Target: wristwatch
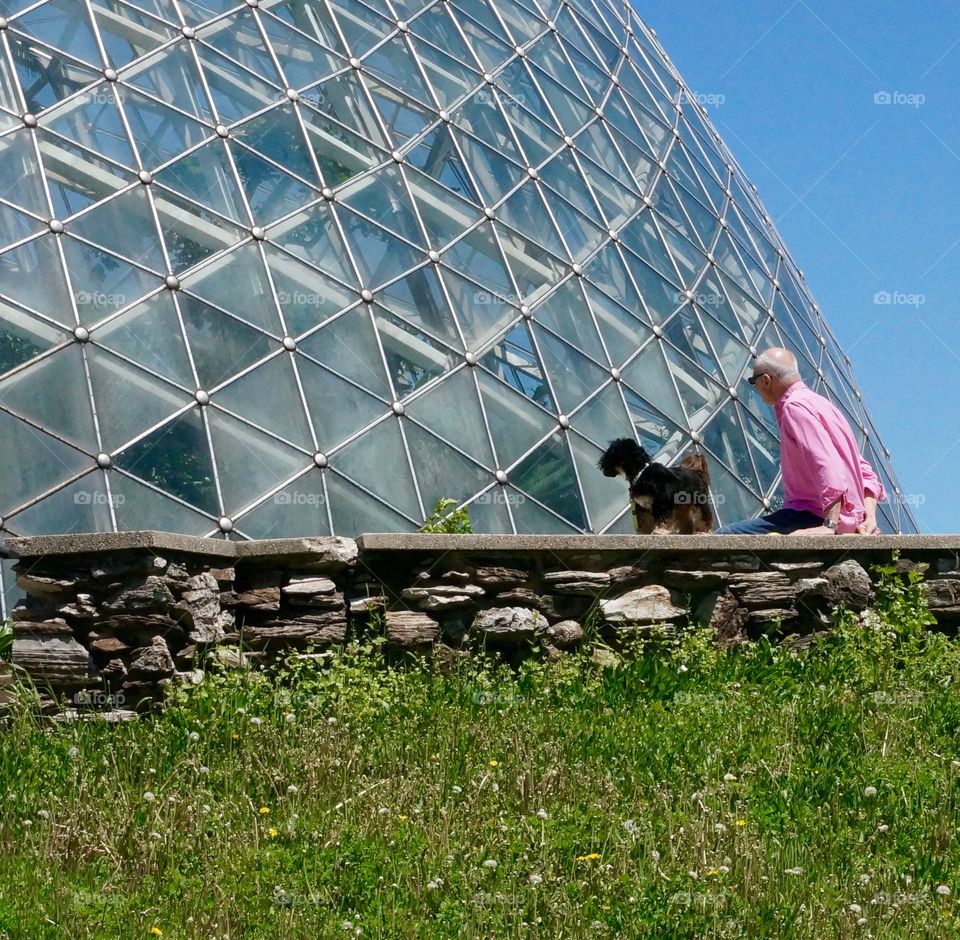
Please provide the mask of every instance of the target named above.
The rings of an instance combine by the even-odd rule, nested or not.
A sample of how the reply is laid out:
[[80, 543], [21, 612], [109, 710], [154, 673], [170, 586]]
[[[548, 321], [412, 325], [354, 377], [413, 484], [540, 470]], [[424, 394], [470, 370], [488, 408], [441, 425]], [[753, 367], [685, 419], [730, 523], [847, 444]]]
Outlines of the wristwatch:
[[823, 522], [824, 526], [836, 532], [838, 524], [837, 521], [825, 518]]

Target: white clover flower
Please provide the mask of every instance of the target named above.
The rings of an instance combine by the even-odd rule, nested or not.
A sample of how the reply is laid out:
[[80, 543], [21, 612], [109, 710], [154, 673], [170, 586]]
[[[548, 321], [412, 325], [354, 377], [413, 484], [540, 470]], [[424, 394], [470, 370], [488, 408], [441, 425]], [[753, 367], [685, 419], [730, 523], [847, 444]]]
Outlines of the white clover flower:
[[542, 876], [538, 874], [531, 874], [529, 878], [530, 884], [535, 886], [541, 884], [543, 880]]
[[880, 824], [878, 827], [878, 832], [883, 833], [887, 832], [889, 829], [889, 825], [885, 824]]
[[284, 716], [284, 720], [289, 723], [295, 721], [296, 717], [294, 713], [286, 713]]
[[486, 859], [483, 863], [483, 867], [493, 870], [496, 870], [498, 866], [498, 862], [493, 859]]
[[427, 888], [430, 890], [435, 890], [439, 887], [437, 881], [432, 880], [427, 883]]
[[189, 740], [194, 743], [200, 739], [200, 734], [196, 731], [192, 731], [189, 736]]
[[389, 809], [385, 807], [380, 807], [378, 810], [378, 815], [382, 817], [387, 817], [390, 813]]
[[250, 719], [250, 723], [255, 726], [259, 726], [262, 725], [262, 720], [258, 717], [253, 717]]
[[870, 874], [864, 873], [859, 876], [859, 884], [865, 885], [869, 883], [871, 879]]
[[867, 919], [864, 917], [860, 917], [856, 922], [858, 926], [863, 926], [867, 924]]
[[28, 828], [33, 826], [32, 820], [28, 819], [24, 819], [22, 825], [23, 823], [23, 826]]
[[537, 812], [537, 817], [541, 819], [545, 819], [549, 818], [549, 815], [545, 809], [541, 808]]
[[208, 775], [209, 773], [209, 768], [205, 766], [201, 766], [198, 768], [198, 772], [202, 775]]
[[628, 834], [632, 836], [638, 834], [639, 828], [633, 819], [628, 819], [623, 822], [622, 827]]
[[154, 793], [151, 791], [146, 791], [143, 795], [143, 799], [147, 802], [154, 802], [156, 798]]
[[860, 905], [855, 903], [851, 903], [848, 908], [852, 913], [859, 914], [863, 911]]
[[47, 810], [40, 809], [37, 814], [40, 818], [44, 819], [48, 819], [50, 814]]
[[353, 930], [353, 924], [350, 920], [346, 920], [341, 924], [341, 928], [346, 931]]
[[937, 894], [943, 897], [947, 897], [951, 896], [951, 890], [949, 886], [941, 884], [937, 886], [936, 891]]
[[79, 749], [75, 746], [71, 746], [68, 751], [68, 756], [71, 758], [76, 758], [79, 753]]
[[492, 792], [499, 792], [499, 784], [495, 782], [491, 785]]
[[451, 788], [452, 792], [456, 795], [460, 795], [463, 791], [462, 787], [458, 786], [459, 785], [455, 785]]
[[797, 876], [803, 874], [803, 868], [798, 866], [792, 868], [788, 868], [784, 870], [785, 874]]
[[877, 791], [876, 787], [872, 786], [867, 786], [864, 791], [864, 796], [868, 798], [876, 797]]
[[724, 782], [733, 782], [737, 780], [737, 777], [731, 773], [727, 772], [729, 773], [724, 774], [723, 778]]
[[688, 671], [688, 667], [686, 665], [682, 664], [678, 667], [678, 672], [681, 673], [685, 673]]
[[333, 726], [337, 724], [337, 719], [332, 716], [327, 719], [327, 723], [328, 725]]
[[292, 795], [296, 795], [299, 791], [297, 785], [292, 784], [287, 787], [287, 793]]

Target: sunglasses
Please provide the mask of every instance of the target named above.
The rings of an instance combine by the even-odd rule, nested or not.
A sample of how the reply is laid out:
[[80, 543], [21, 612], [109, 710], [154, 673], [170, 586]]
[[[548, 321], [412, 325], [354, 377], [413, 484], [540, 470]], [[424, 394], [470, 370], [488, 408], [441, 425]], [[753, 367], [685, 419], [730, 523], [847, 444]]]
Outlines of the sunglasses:
[[757, 380], [764, 375], [768, 375], [770, 373], [759, 373], [759, 374], [751, 376], [747, 378], [747, 382], [752, 386], [756, 386]]

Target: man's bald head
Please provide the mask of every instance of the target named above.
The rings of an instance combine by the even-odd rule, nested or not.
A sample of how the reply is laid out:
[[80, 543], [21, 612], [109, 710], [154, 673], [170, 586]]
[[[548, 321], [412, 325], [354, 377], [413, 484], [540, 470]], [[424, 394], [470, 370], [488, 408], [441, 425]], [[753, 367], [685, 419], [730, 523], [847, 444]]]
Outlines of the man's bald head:
[[755, 372], [766, 372], [781, 383], [791, 384], [801, 378], [798, 367], [796, 356], [787, 349], [779, 347], [773, 347], [766, 350], [756, 357], [755, 366]]

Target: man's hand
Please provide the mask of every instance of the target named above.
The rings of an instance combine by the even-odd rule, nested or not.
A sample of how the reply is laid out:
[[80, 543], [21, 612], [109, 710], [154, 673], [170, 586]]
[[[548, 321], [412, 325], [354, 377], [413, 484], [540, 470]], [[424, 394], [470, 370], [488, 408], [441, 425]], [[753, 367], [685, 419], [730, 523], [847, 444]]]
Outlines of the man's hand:
[[835, 530], [825, 526], [819, 526], [817, 527], [801, 529], [787, 534], [793, 536], [813, 536], [828, 535], [833, 536], [837, 534]]
[[871, 535], [875, 535], [882, 534], [877, 524], [875, 516], [867, 515], [863, 521], [857, 526], [856, 531], [858, 534]]

